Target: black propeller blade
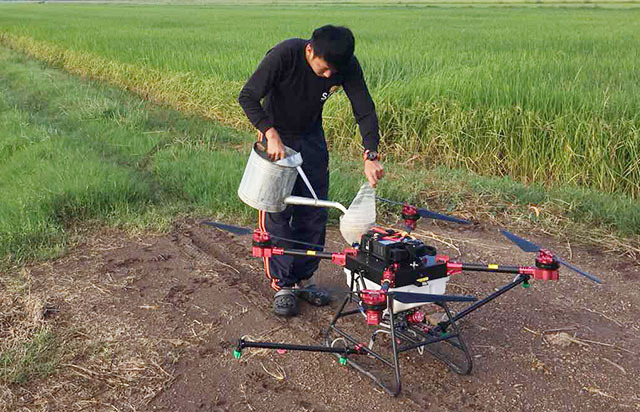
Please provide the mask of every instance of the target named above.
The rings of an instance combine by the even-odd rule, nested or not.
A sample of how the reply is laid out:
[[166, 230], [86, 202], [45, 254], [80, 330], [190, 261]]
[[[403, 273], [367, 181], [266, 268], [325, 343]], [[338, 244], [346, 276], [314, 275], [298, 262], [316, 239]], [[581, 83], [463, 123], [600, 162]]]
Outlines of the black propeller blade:
[[[541, 247], [531, 242], [516, 235], [505, 230], [501, 230], [501, 233], [505, 236], [525, 252], [531, 252], [535, 253], [542, 249]], [[566, 262], [554, 254], [557, 262], [574, 271], [580, 274], [597, 283], [602, 283], [602, 280], [597, 277], [582, 270]]]
[[569, 268], [582, 275], [595, 282], [600, 284], [604, 282], [603, 281], [597, 277], [582, 270], [566, 262], [560, 258], [556, 256], [556, 260], [561, 264]]
[[418, 208], [418, 212], [421, 217], [447, 221], [455, 223], [464, 224], [470, 224], [473, 223], [467, 220], [455, 217], [434, 212], [424, 209]]
[[[201, 223], [221, 229], [237, 235], [248, 235], [253, 234], [254, 230], [248, 228], [225, 224], [217, 222], [209, 221], [202, 221]], [[271, 238], [290, 242], [307, 246], [315, 248], [321, 251], [326, 250], [323, 246], [315, 244], [286, 238], [270, 234], [269, 235]]]
[[390, 291], [389, 294], [397, 301], [408, 304], [413, 303], [445, 302], [471, 302], [477, 300], [476, 296], [453, 295], [449, 295], [427, 294], [410, 292]]
[[516, 235], [509, 232], [505, 230], [501, 230], [501, 233], [505, 236], [525, 252], [529, 252], [534, 253], [540, 250], [541, 247], [525, 239], [521, 238]]
[[[417, 208], [418, 213], [421, 217], [452, 222], [462, 224], [470, 224], [473, 223], [467, 220], [435, 212], [430, 211], [426, 209], [421, 208]], [[404, 203], [399, 202], [379, 197], [376, 197], [378, 200], [393, 204], [404, 206]]]
[[241, 227], [210, 221], [204, 221], [200, 223], [221, 229], [237, 235], [249, 235], [254, 232], [252, 229]]
[[399, 205], [403, 206], [404, 204], [404, 203], [391, 200], [384, 198], [383, 198], [376, 196], [376, 199], [382, 201], [392, 204]]

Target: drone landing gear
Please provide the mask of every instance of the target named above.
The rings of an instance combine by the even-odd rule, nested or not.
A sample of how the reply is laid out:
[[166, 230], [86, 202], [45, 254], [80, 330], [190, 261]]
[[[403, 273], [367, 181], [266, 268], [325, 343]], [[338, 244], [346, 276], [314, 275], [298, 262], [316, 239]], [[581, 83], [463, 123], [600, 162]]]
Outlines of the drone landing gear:
[[[368, 367], [349, 358], [347, 364], [372, 380], [390, 395], [397, 396], [401, 390], [401, 378], [399, 360], [400, 353], [415, 349], [420, 352], [426, 350], [444, 363], [453, 371], [459, 374], [469, 374], [472, 368], [472, 360], [453, 315], [445, 302], [436, 303], [445, 310], [446, 318], [439, 326], [430, 328], [423, 324], [413, 324], [407, 321], [403, 314], [394, 314], [392, 297], [387, 296], [387, 305], [388, 311], [385, 317], [388, 324], [383, 324], [387, 329], [379, 329], [372, 333], [368, 346], [363, 346], [354, 336], [347, 333], [341, 328], [337, 326], [338, 320], [354, 315], [361, 315], [360, 304], [356, 295], [349, 294], [344, 300], [334, 317], [327, 331], [325, 344], [332, 349], [339, 349], [334, 346], [336, 342], [341, 341], [345, 343], [343, 351], [352, 345], [358, 349], [360, 353], [365, 353], [386, 367], [391, 369], [393, 373], [391, 385], [381, 374], [372, 372], [373, 367]], [[373, 350], [374, 343], [381, 332], [389, 335], [390, 345], [390, 356]], [[348, 355], [340, 355], [337, 351], [333, 351], [339, 358], [343, 359]], [[346, 310], [348, 305], [355, 305], [356, 309]]]
[[[365, 307], [360, 299], [364, 293], [361, 275], [351, 276], [351, 288], [335, 315], [326, 333], [325, 345], [320, 346], [295, 345], [282, 343], [239, 341], [234, 354], [236, 358], [240, 357], [243, 349], [253, 347], [259, 348], [293, 350], [333, 353], [339, 358], [341, 365], [350, 365], [356, 370], [369, 378], [392, 396], [397, 396], [401, 390], [401, 379], [399, 361], [399, 354], [415, 349], [420, 353], [427, 351], [447, 365], [451, 370], [459, 374], [469, 374], [472, 368], [472, 359], [458, 327], [457, 321], [520, 284], [524, 287], [529, 287], [530, 274], [519, 274], [512, 281], [486, 297], [474, 303], [454, 316], [445, 301], [436, 301], [432, 302], [443, 308], [446, 316], [438, 325], [431, 327], [421, 322], [412, 322], [412, 314], [405, 312], [393, 313], [393, 295], [386, 294], [386, 310], [379, 323], [380, 327], [370, 334], [368, 345], [362, 343], [355, 337], [347, 333], [337, 325], [338, 321], [357, 315], [367, 317]], [[373, 350], [374, 344], [381, 346], [377, 336], [381, 335], [389, 335], [390, 351], [383, 353]], [[393, 374], [391, 378], [385, 376], [378, 366], [380, 364]], [[351, 355], [362, 355], [358, 362], [352, 360]], [[335, 346], [338, 341], [344, 342], [342, 347]], [[347, 311], [347, 305], [356, 307]], [[506, 268], [505, 272], [518, 269]], [[346, 324], [350, 319], [345, 319]]]

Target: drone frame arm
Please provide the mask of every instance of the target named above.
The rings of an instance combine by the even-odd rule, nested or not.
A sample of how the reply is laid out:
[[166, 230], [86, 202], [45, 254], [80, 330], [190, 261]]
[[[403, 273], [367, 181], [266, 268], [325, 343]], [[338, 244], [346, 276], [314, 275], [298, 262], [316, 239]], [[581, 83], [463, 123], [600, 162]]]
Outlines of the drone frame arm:
[[236, 346], [234, 353], [237, 358], [244, 348], [257, 348], [268, 349], [287, 350], [334, 353], [341, 354], [344, 356], [352, 354], [361, 354], [366, 353], [361, 349], [365, 346], [361, 344], [351, 347], [346, 347], [342, 348], [313, 345], [305, 345], [282, 343], [252, 341], [248, 341], [243, 338], [240, 338]]
[[493, 273], [503, 273], [527, 275], [537, 280], [559, 280], [559, 274], [557, 269], [550, 269], [528, 266], [503, 266], [495, 264], [491, 264], [459, 263], [452, 262], [447, 264], [447, 272], [451, 271], [453, 272], [460, 271], [457, 273], [464, 271], [486, 272]]
[[436, 329], [446, 332], [447, 328], [454, 322], [455, 322], [471, 313], [487, 303], [495, 299], [506, 292], [512, 289], [520, 284], [527, 285], [531, 276], [527, 274], [520, 274], [519, 276], [493, 293], [469, 306], [450, 319], [439, 323]]
[[341, 252], [327, 252], [314, 250], [298, 249], [286, 249], [274, 246], [267, 242], [263, 244], [256, 243], [254, 242], [252, 249], [252, 257], [267, 257], [287, 255], [294, 256], [310, 256], [322, 259], [330, 260], [335, 264], [339, 266], [345, 266], [347, 256], [356, 254], [358, 250], [351, 248], [346, 248]]
[[558, 269], [533, 266], [525, 266], [505, 265], [491, 264], [469, 263], [454, 262], [450, 261], [448, 256], [442, 255], [438, 255], [435, 260], [446, 263], [448, 276], [460, 274], [465, 271], [485, 272], [494, 273], [503, 273], [527, 275], [537, 280], [558, 280], [559, 276]]

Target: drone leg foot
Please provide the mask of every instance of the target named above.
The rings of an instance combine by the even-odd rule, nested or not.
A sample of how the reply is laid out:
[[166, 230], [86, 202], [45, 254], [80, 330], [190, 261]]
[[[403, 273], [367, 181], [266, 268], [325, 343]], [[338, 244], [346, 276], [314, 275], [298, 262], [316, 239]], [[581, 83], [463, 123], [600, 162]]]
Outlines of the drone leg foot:
[[[347, 345], [351, 344], [361, 349], [359, 353], [367, 355], [381, 362], [384, 366], [392, 368], [394, 372], [395, 384], [388, 384], [379, 376], [371, 372], [368, 368], [349, 357], [347, 362], [341, 361], [341, 364], [346, 364], [370, 379], [387, 393], [392, 396], [397, 396], [401, 390], [400, 370], [399, 368], [397, 348], [393, 349], [395, 346], [395, 338], [390, 331], [391, 336], [393, 353], [393, 360], [387, 359], [367, 346], [362, 344], [354, 337], [348, 334], [335, 324], [342, 318], [353, 315], [361, 315], [360, 310], [353, 310], [345, 311], [345, 308], [348, 303], [360, 304], [350, 296], [347, 296], [336, 313], [326, 333], [325, 345], [331, 347], [336, 341], [343, 341]], [[344, 357], [338, 353], [333, 353], [339, 360]], [[332, 339], [335, 335], [336, 339]]]
[[240, 359], [242, 355], [242, 351], [245, 345], [245, 343], [244, 339], [239, 339], [237, 344], [234, 350], [233, 351], [233, 355], [235, 359]]
[[[442, 322], [447, 326], [436, 329], [445, 338], [441, 340], [441, 346], [447, 345], [453, 352], [447, 354], [442, 351], [437, 350], [433, 345], [425, 345], [424, 347], [427, 351], [447, 365], [452, 371], [458, 374], [465, 375], [469, 374], [472, 369], [472, 358], [467, 346], [464, 341], [460, 330], [446, 302], [442, 302], [439, 304], [445, 311], [448, 320]], [[419, 330], [417, 333], [422, 334]], [[458, 356], [458, 360], [454, 359]], [[461, 355], [462, 359], [459, 359]]]

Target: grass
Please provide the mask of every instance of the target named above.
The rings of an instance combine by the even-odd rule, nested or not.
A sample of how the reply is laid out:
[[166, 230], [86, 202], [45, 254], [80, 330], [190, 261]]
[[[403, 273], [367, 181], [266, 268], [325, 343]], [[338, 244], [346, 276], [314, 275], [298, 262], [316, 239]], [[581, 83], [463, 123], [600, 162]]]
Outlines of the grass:
[[[170, 109], [156, 106], [117, 88], [79, 80], [60, 71], [45, 67], [14, 52], [0, 48], [0, 163], [0, 189], [4, 195], [0, 207], [0, 259], [10, 263], [59, 255], [66, 247], [69, 230], [75, 222], [95, 220], [126, 228], [164, 228], [177, 216], [189, 214], [247, 222], [254, 221], [254, 211], [240, 202], [236, 193], [253, 136], [195, 117], [186, 116]], [[507, 204], [512, 216], [529, 216], [529, 206], [535, 204], [543, 213], [541, 220], [553, 221], [556, 217], [632, 236], [640, 234], [640, 205], [628, 197], [610, 195], [572, 186], [549, 190], [541, 186], [526, 186], [507, 178], [482, 177], [460, 169], [424, 168], [417, 160], [412, 163], [387, 163], [387, 177], [380, 185], [379, 192], [382, 196], [410, 201], [437, 210], [453, 212], [480, 220], [498, 218]], [[334, 152], [331, 161], [331, 199], [348, 205], [362, 181], [360, 161], [349, 161], [350, 156]]]
[[[0, 277], [0, 306], [2, 310], [0, 314], [0, 388], [6, 384], [21, 384], [37, 377], [45, 377], [54, 372], [60, 361], [60, 343], [58, 337], [51, 327], [43, 322], [43, 309], [46, 303], [30, 293], [31, 280], [25, 271], [18, 274]], [[4, 395], [0, 394], [0, 401]]]
[[[210, 170], [192, 169], [192, 164], [183, 166], [191, 173], [171, 181], [173, 157], [207, 151], [209, 164], [227, 164], [233, 154], [211, 150], [222, 142], [238, 142], [238, 134], [210, 123], [189, 120], [169, 110], [149, 109], [144, 101], [130, 96], [121, 90], [95, 87], [52, 70], [46, 70], [2, 48], [1, 53], [0, 91], [3, 95], [0, 104], [0, 156], [2, 160], [0, 171], [0, 189], [4, 195], [0, 207], [0, 256], [12, 255], [19, 259], [55, 255], [64, 247], [65, 229], [75, 220], [102, 219], [116, 223], [134, 221], [144, 225], [159, 225], [173, 213], [194, 211], [200, 208], [214, 209], [219, 206], [209, 193], [218, 189]], [[209, 179], [208, 193], [199, 194], [197, 187], [188, 185], [198, 173]], [[237, 203], [235, 209], [230, 205], [223, 209], [233, 212], [238, 210]], [[242, 158], [239, 153], [234, 152], [238, 163]], [[172, 149], [160, 155], [167, 147]]]
[[[509, 176], [518, 181], [553, 186], [572, 184], [637, 198], [640, 193], [640, 85], [635, 48], [640, 44], [639, 10], [567, 8], [558, 9], [442, 8], [398, 6], [376, 7], [364, 5], [326, 6], [203, 5], [186, 7], [138, 5], [55, 5], [3, 5], [0, 23], [4, 43], [75, 73], [110, 82], [187, 113], [196, 114], [247, 130], [249, 126], [235, 100], [241, 86], [269, 47], [286, 37], [308, 37], [313, 28], [328, 22], [350, 25], [357, 37], [357, 50], [378, 108], [384, 139], [383, 151], [402, 161], [416, 154], [423, 164], [462, 168], [487, 176]], [[339, 95], [326, 105], [326, 127], [334, 150], [355, 153], [357, 133], [346, 97]], [[277, 24], [255, 25], [264, 19]]]
[[56, 336], [47, 329], [43, 327], [33, 334], [31, 338], [18, 347], [5, 351], [0, 352], [0, 382], [5, 382], [13, 384], [19, 384], [26, 383], [30, 378], [37, 377], [46, 377], [54, 371], [58, 363]]
[[[96, 272], [82, 264], [76, 267], [63, 259], [52, 264], [24, 266], [0, 275], [0, 395], [0, 411], [21, 410], [32, 406], [42, 409], [43, 405], [58, 410], [75, 410], [99, 405], [109, 399], [119, 399], [137, 403], [145, 394], [147, 399], [167, 383], [167, 374], [158, 364], [162, 362], [156, 350], [156, 342], [141, 330], [141, 326], [120, 311], [109, 314], [95, 307], [112, 306], [122, 285], [111, 283], [103, 277], [96, 278]], [[101, 242], [119, 242], [123, 233], [118, 231], [119, 239], [102, 232], [99, 236]], [[85, 232], [83, 240], [89, 242], [96, 238]], [[111, 398], [101, 396], [106, 390]]]

